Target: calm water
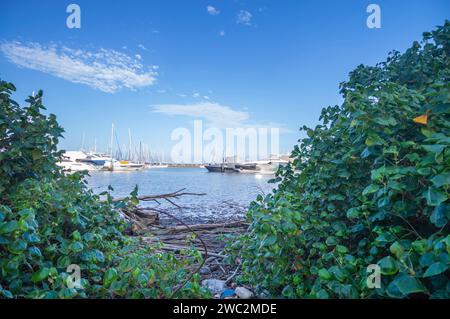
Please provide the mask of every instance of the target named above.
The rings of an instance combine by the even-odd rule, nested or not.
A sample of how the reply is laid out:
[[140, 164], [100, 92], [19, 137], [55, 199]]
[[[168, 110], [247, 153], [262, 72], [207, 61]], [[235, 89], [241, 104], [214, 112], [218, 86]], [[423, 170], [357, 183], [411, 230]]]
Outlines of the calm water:
[[[190, 223], [223, 222], [231, 220], [242, 219], [249, 204], [257, 195], [270, 193], [274, 185], [266, 183], [273, 176], [269, 175], [209, 173], [205, 168], [157, 168], [131, 172], [91, 172], [87, 180], [89, 186], [97, 193], [104, 191], [110, 185], [114, 188], [113, 197], [127, 196], [137, 183], [139, 190], [139, 195], [149, 195], [169, 193], [186, 187], [186, 192], [201, 193], [206, 193], [206, 196], [183, 196], [176, 200], [177, 204], [184, 208], [180, 210], [163, 201], [159, 207], [166, 209], [184, 221]], [[152, 206], [158, 204], [144, 202], [141, 206], [148, 205]], [[162, 215], [163, 222], [171, 222]]]

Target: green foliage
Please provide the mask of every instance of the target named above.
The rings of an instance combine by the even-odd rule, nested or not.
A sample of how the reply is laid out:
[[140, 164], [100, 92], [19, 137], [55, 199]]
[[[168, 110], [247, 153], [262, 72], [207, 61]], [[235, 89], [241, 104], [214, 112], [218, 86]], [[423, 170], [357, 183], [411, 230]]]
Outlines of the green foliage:
[[[374, 67], [358, 66], [350, 75], [350, 80], [340, 85], [344, 100], [341, 106], [328, 107], [322, 110], [321, 123], [314, 129], [303, 127], [307, 135], [295, 148], [292, 155], [295, 159], [291, 165], [279, 171], [275, 181], [280, 181], [277, 191], [252, 203], [248, 213], [250, 231], [236, 243], [242, 249], [244, 278], [274, 296], [313, 298], [398, 298], [415, 297], [450, 298], [449, 264], [450, 242], [449, 228], [450, 210], [449, 196], [450, 184], [450, 22], [446, 20], [445, 25], [430, 33], [425, 33], [422, 45], [416, 42], [403, 54], [396, 52], [390, 54], [387, 60]], [[367, 288], [367, 267], [371, 264], [378, 264], [381, 269], [381, 289]], [[421, 124], [413, 119], [427, 114], [427, 124]]]
[[[56, 298], [111, 297], [134, 298], [140, 297], [157, 298], [170, 297], [177, 286], [187, 278], [186, 266], [202, 257], [195, 251], [187, 253], [184, 259], [176, 259], [172, 254], [158, 253], [157, 247], [141, 244], [137, 239], [124, 236], [123, 232], [127, 226], [115, 208], [125, 208], [136, 204], [137, 188], [125, 202], [113, 202], [111, 196], [106, 192], [107, 201], [103, 202], [86, 187], [82, 174], [65, 175], [56, 164], [59, 154], [57, 144], [63, 130], [58, 124], [54, 115], [45, 116], [41, 111], [45, 109], [42, 104], [42, 92], [27, 99], [28, 106], [22, 108], [10, 97], [15, 88], [12, 84], [0, 80], [0, 298]], [[198, 285], [199, 277], [195, 277], [175, 297], [198, 297], [206, 294]], [[72, 273], [67, 267], [73, 264], [80, 266], [82, 287], [70, 288], [67, 283]]]

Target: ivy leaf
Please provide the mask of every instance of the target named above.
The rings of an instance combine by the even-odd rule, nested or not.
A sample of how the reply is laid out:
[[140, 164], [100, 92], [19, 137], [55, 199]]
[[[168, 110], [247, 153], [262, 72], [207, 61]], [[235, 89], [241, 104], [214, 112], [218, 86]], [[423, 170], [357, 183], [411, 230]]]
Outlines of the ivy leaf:
[[325, 243], [327, 244], [325, 245], [331, 246], [335, 246], [338, 242], [336, 238], [337, 237], [331, 236], [327, 238]]
[[429, 252], [424, 254], [419, 258], [419, 262], [421, 266], [426, 267], [431, 266], [435, 261], [435, 259], [434, 254], [433, 254]]
[[398, 258], [400, 258], [404, 251], [404, 249], [402, 245], [398, 242], [396, 240], [390, 247], [390, 251]]
[[13, 242], [12, 242], [8, 245], [8, 249], [11, 253], [16, 254], [21, 254], [27, 247], [27, 242], [21, 239], [19, 239]]
[[450, 172], [447, 172], [437, 175], [431, 179], [432, 183], [438, 188], [444, 185], [449, 185], [450, 183]]
[[375, 184], [371, 184], [369, 185], [363, 190], [362, 195], [364, 195], [364, 196], [375, 192], [378, 191], [379, 187], [379, 186]]
[[338, 245], [337, 244], [336, 249], [339, 253], [344, 254], [348, 252], [348, 248], [342, 245]]
[[11, 221], [4, 223], [0, 224], [0, 234], [5, 234], [10, 233], [14, 231], [19, 228], [18, 227], [19, 225], [17, 221]]
[[331, 279], [331, 275], [328, 271], [327, 269], [323, 268], [321, 269], [320, 269], [318, 273], [320, 278], [324, 280], [328, 280]]
[[321, 299], [329, 299], [330, 297], [327, 291], [323, 289], [321, 289], [317, 292], [316, 297], [316, 298]]
[[367, 147], [361, 152], [361, 155], [360, 155], [362, 159], [369, 157], [371, 154], [370, 149], [371, 148]]
[[371, 146], [377, 145], [381, 145], [383, 144], [383, 140], [377, 135], [371, 135], [367, 137], [365, 141], [365, 144], [370, 147]]
[[403, 274], [401, 274], [395, 279], [393, 283], [398, 287], [399, 291], [405, 295], [409, 295], [409, 294], [425, 292], [425, 289], [421, 282], [416, 279], [416, 278], [409, 275]]
[[437, 156], [438, 155], [444, 150], [445, 146], [446, 145], [442, 145], [436, 144], [434, 145], [423, 145], [423, 148], [429, 152], [433, 153]]
[[358, 218], [360, 216], [360, 212], [359, 212], [358, 208], [350, 208], [346, 213], [347, 218], [351, 219]]
[[118, 276], [117, 270], [114, 268], [110, 268], [105, 272], [104, 276], [103, 283], [106, 287], [109, 287], [111, 284]]
[[13, 295], [9, 290], [1, 289], [0, 290], [0, 294], [4, 296], [2, 297], [8, 298], [6, 299], [11, 299], [15, 297]]
[[388, 256], [383, 258], [378, 262], [379, 267], [380, 265], [381, 273], [384, 275], [392, 275], [396, 273], [397, 273], [398, 269], [397, 263], [392, 257]]
[[39, 160], [42, 156], [42, 151], [39, 149], [33, 149], [32, 152], [32, 157], [33, 161], [35, 161]]
[[28, 249], [31, 255], [37, 256], [38, 257], [42, 257], [42, 254], [39, 248], [34, 246], [33, 247], [29, 247]]
[[70, 245], [70, 249], [74, 252], [80, 252], [84, 249], [84, 245], [81, 242], [77, 241], [75, 242], [74, 242]]
[[132, 257], [128, 258], [123, 259], [119, 266], [119, 270], [122, 272], [128, 272], [132, 270], [136, 267], [136, 259]]
[[424, 254], [426, 252], [427, 248], [427, 241], [423, 239], [422, 240], [418, 240], [413, 242], [412, 244], [412, 248], [417, 252], [420, 254]]
[[275, 235], [269, 235], [271, 236], [266, 237], [262, 243], [262, 246], [270, 246], [276, 243], [277, 239], [277, 236]]
[[425, 278], [433, 276], [438, 275], [444, 272], [448, 269], [448, 265], [446, 265], [440, 262], [436, 262], [430, 266], [429, 267], [425, 272], [423, 276]]
[[387, 117], [380, 117], [376, 119], [375, 118], [375, 122], [381, 125], [388, 126], [393, 126], [397, 125], [397, 122], [393, 117], [389, 116]]
[[148, 285], [149, 283], [149, 278], [146, 274], [142, 273], [140, 273], [137, 277], [137, 281], [141, 287], [144, 287]]
[[447, 196], [446, 194], [431, 187], [425, 192], [425, 197], [427, 201], [427, 204], [431, 206], [437, 206], [441, 204], [443, 202], [447, 200]]
[[50, 273], [50, 269], [45, 267], [41, 269], [33, 274], [31, 280], [35, 283], [39, 282], [47, 278]]
[[294, 289], [289, 285], [288, 285], [284, 287], [282, 291], [282, 295], [288, 298], [293, 298], [291, 297], [295, 296]]
[[450, 208], [449, 206], [444, 203], [442, 203], [433, 210], [433, 212], [430, 217], [430, 220], [435, 226], [440, 228], [446, 225], [448, 221], [447, 219], [446, 212], [448, 212]]

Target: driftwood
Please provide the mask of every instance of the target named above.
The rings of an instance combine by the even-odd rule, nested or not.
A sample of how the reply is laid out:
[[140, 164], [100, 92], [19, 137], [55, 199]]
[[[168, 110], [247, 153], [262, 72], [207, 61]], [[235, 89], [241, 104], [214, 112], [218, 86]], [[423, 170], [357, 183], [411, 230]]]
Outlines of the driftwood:
[[[153, 195], [145, 195], [139, 196], [136, 198], [140, 201], [151, 201], [166, 200], [172, 203], [173, 204], [174, 203], [170, 201], [170, 199], [174, 199], [179, 197], [188, 195], [195, 196], [203, 196], [207, 194], [203, 193], [198, 193], [182, 192], [186, 189], [184, 188], [175, 192], [163, 194]], [[116, 202], [121, 201], [125, 201], [130, 198], [128, 197], [122, 197], [118, 198], [115, 198], [111, 201]], [[177, 206], [179, 205], [174, 205]]]
[[[146, 230], [150, 225], [155, 225], [159, 224], [159, 216], [162, 211], [152, 208], [147, 208], [137, 207], [132, 210], [120, 209], [119, 212], [122, 217], [126, 219], [132, 224], [131, 229], [131, 234], [135, 234], [140, 231]], [[144, 195], [136, 197], [140, 201], [153, 201], [159, 204], [159, 200], [165, 200], [176, 207], [181, 209], [182, 208], [173, 201], [173, 200], [185, 195], [196, 196], [203, 196], [207, 194], [202, 193], [198, 193], [184, 192], [184, 188], [175, 192], [163, 194], [153, 195]], [[128, 201], [131, 197], [120, 197], [118, 198], [114, 198], [112, 202]]]
[[[249, 225], [242, 221], [232, 222], [220, 224], [206, 224], [188, 225], [181, 220], [166, 211], [151, 207], [136, 207], [131, 210], [120, 209], [118, 213], [132, 224], [130, 235], [137, 235], [141, 234], [142, 241], [151, 244], [159, 244], [160, 249], [166, 251], [171, 251], [176, 254], [191, 249], [193, 246], [205, 257], [199, 265], [193, 265], [187, 269], [191, 273], [184, 282], [174, 287], [172, 297], [191, 280], [195, 273], [201, 273], [203, 277], [221, 278], [225, 280], [228, 285], [237, 274], [240, 268], [240, 263], [230, 265], [223, 262], [227, 256], [222, 253], [225, 244], [222, 236], [231, 235], [235, 235], [245, 232]], [[206, 195], [202, 193], [196, 193], [184, 192], [185, 188], [172, 193], [156, 195], [146, 195], [136, 197], [140, 201], [155, 201], [158, 205], [160, 200], [164, 200], [181, 210], [183, 208], [174, 202], [178, 197], [187, 195], [200, 196]], [[181, 225], [175, 226], [170, 226], [166, 227], [159, 225], [159, 217], [161, 214], [168, 215]], [[114, 198], [112, 202], [127, 201], [130, 197]], [[144, 232], [147, 236], [142, 236]], [[204, 268], [206, 271], [201, 272]]]
[[[219, 230], [219, 231], [226, 228], [231, 228], [240, 227], [246, 225], [244, 222], [240, 221], [239, 221], [234, 222], [217, 224], [202, 224], [190, 225], [190, 228], [194, 230], [210, 230], [215, 231]], [[167, 228], [163, 231], [166, 233], [174, 233], [183, 232], [187, 229], [183, 226], [172, 226], [174, 227]]]
[[221, 237], [225, 235], [236, 235], [244, 232], [247, 228], [247, 224], [241, 221], [237, 222], [220, 224], [210, 224], [190, 225], [190, 230], [185, 227], [176, 226], [154, 229], [150, 229], [149, 232], [154, 236], [141, 238], [146, 242], [151, 243], [163, 243], [163, 249], [176, 251], [189, 249], [193, 244], [200, 251], [203, 253], [203, 248], [194, 239], [193, 243], [191, 239], [193, 229], [196, 233], [196, 235], [202, 238], [206, 245], [208, 250], [208, 256], [221, 258], [227, 257], [220, 253], [223, 249], [225, 244]]
[[[175, 245], [166, 243], [165, 242], [161, 248], [162, 250], [175, 251], [185, 251], [191, 247], [184, 245]], [[197, 248], [197, 249], [202, 255], [206, 255], [218, 258], [225, 258], [228, 256], [224, 255], [215, 253], [209, 251], [207, 252], [204, 250], [200, 248]]]

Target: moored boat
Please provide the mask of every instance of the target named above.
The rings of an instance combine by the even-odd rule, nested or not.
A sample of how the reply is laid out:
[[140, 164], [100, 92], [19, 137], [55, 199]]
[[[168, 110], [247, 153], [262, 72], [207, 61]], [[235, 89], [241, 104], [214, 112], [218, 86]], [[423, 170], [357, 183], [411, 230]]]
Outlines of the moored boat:
[[237, 173], [240, 171], [237, 168], [228, 164], [209, 164], [211, 165], [207, 165], [203, 166], [210, 172], [227, 173]]
[[61, 167], [67, 171], [90, 171], [99, 170], [102, 166], [97, 165], [93, 162], [89, 161], [86, 154], [81, 151], [67, 151], [62, 154], [60, 161], [57, 162], [57, 165]]
[[114, 159], [110, 159], [104, 163], [104, 169], [110, 170], [113, 171], [136, 171], [144, 168], [144, 164], [135, 163], [128, 161], [119, 161]]

